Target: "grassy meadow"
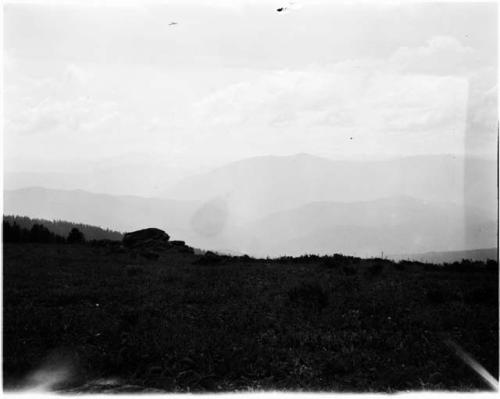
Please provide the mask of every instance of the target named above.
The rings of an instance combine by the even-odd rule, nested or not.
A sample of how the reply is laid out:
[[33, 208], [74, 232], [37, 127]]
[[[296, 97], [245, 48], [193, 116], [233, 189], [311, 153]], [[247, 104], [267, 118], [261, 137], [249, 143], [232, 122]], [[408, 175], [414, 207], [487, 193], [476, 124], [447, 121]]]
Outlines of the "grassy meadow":
[[3, 245], [3, 367], [5, 389], [21, 389], [32, 371], [59, 363], [72, 370], [69, 377], [53, 389], [69, 390], [96, 379], [115, 378], [143, 389], [152, 388], [172, 392], [204, 392], [270, 390], [367, 392], [388, 392], [412, 390], [488, 390], [488, 386], [454, 352], [446, 343], [449, 339], [470, 354], [494, 376], [498, 376], [498, 267], [496, 263], [462, 263], [444, 267], [410, 262], [395, 263], [387, 260], [308, 256], [270, 260], [245, 257], [203, 256], [171, 250], [161, 253], [158, 259], [128, 251], [88, 245], [22, 243]]

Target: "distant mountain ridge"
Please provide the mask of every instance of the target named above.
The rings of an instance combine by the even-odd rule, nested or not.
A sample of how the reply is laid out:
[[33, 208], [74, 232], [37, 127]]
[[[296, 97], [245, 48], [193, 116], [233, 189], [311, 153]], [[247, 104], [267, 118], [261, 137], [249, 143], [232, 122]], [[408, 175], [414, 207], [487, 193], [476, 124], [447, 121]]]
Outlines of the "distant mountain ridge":
[[419, 156], [379, 161], [337, 161], [304, 154], [300, 154], [293, 156], [265, 156], [246, 159], [185, 179], [164, 192], [167, 198], [207, 200], [218, 197], [225, 201], [235, 219], [246, 222], [276, 212], [297, 207], [311, 202], [324, 201], [348, 202], [357, 201], [367, 201], [396, 196], [405, 196], [432, 201], [450, 202], [480, 208], [496, 217], [496, 165], [494, 161], [475, 158], [465, 158], [448, 155], [442, 156]]
[[464, 251], [427, 252], [428, 253], [412, 254], [387, 255], [387, 258], [397, 261], [402, 260], [414, 260], [424, 262], [441, 264], [446, 263], [458, 262], [462, 260], [481, 261], [494, 260], [498, 261], [498, 248], [485, 248], [481, 249], [477, 249]]
[[57, 190], [70, 190], [81, 189], [86, 191], [120, 196], [130, 194], [142, 196], [157, 196], [167, 187], [179, 181], [190, 174], [189, 171], [171, 164], [156, 155], [145, 157], [134, 154], [127, 154], [98, 161], [94, 160], [76, 160], [72, 162], [73, 171], [69, 172], [64, 167], [64, 163], [54, 161], [48, 169], [27, 171], [15, 169], [16, 164], [15, 160], [6, 165], [4, 172], [4, 188], [10, 190], [39, 186]]
[[275, 213], [251, 223], [243, 229], [243, 235], [253, 236], [240, 251], [248, 251], [262, 256], [299, 255], [304, 253], [325, 254], [340, 252], [348, 255], [367, 256], [379, 255], [383, 251], [387, 253], [410, 253], [430, 251], [437, 247], [443, 250], [460, 248], [469, 249], [485, 247], [492, 247], [496, 245], [496, 222], [483, 211], [476, 208], [464, 208], [456, 204], [425, 201], [403, 196], [375, 200], [346, 203], [340, 202], [315, 202], [290, 210]]
[[496, 164], [489, 161], [436, 156], [404, 158], [385, 161], [335, 161], [303, 154], [285, 157], [261, 157], [242, 160], [184, 180], [169, 190], [170, 198], [149, 198], [89, 193], [81, 190], [70, 191], [30, 188], [4, 192], [4, 212], [48, 219], [73, 220], [125, 232], [153, 226], [163, 229], [175, 239], [179, 239], [199, 248], [261, 256], [299, 255], [305, 253], [331, 254], [336, 252], [364, 256], [380, 255], [381, 251], [388, 253], [416, 253], [462, 249], [489, 248], [496, 246]]

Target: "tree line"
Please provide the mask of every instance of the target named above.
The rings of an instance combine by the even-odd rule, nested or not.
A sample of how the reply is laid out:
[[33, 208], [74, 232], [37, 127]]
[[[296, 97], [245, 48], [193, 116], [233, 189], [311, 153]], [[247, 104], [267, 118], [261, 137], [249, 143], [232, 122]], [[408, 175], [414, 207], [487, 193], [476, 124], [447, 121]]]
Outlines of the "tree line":
[[5, 220], [3, 222], [3, 241], [7, 243], [68, 243], [72, 244], [79, 243], [84, 243], [86, 240], [84, 234], [76, 228], [72, 228], [66, 238], [62, 236], [51, 232], [48, 228], [41, 224], [34, 224], [29, 230], [20, 226], [15, 222], [11, 223]]
[[104, 240], [121, 241], [123, 237], [123, 234], [119, 232], [90, 225], [80, 223], [76, 223], [58, 220], [33, 219], [26, 216], [5, 215], [2, 220], [9, 222], [11, 226], [15, 223], [21, 228], [28, 230], [31, 230], [34, 225], [42, 225], [48, 229], [48, 230], [56, 235], [67, 238], [71, 231], [75, 228], [83, 234], [87, 240]]

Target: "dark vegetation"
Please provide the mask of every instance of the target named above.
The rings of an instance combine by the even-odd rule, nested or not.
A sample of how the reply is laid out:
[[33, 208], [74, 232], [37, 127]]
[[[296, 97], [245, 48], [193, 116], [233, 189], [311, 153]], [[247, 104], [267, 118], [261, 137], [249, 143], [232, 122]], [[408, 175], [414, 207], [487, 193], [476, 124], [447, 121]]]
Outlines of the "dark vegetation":
[[[15, 217], [15, 221], [10, 217], [4, 217], [2, 228], [3, 238], [3, 243], [38, 243], [51, 244], [55, 243], [82, 244], [88, 242], [91, 246], [117, 247], [121, 247], [121, 241], [108, 239], [95, 239], [87, 240], [85, 234], [76, 227], [71, 227], [66, 237], [55, 233], [44, 225], [36, 223], [30, 223], [35, 220], [24, 217]], [[96, 234], [92, 234], [93, 229], [105, 231], [97, 227], [83, 225], [88, 232], [90, 227], [91, 235], [95, 238]], [[55, 222], [58, 223], [63, 223], [67, 226], [81, 225], [64, 222]], [[20, 219], [22, 224], [17, 224]], [[22, 226], [30, 226], [28, 229]], [[48, 222], [51, 227], [51, 222]]]
[[71, 230], [75, 228], [82, 232], [86, 239], [90, 241], [95, 240], [122, 240], [123, 234], [119, 232], [90, 225], [57, 220], [52, 221], [44, 219], [31, 218], [24, 216], [19, 216], [7, 215], [3, 217], [4, 222], [7, 222], [11, 225], [15, 224], [23, 229], [30, 230], [35, 224], [42, 225], [51, 232], [62, 237], [67, 237], [71, 231]]
[[28, 229], [21, 227], [15, 222], [11, 225], [9, 222], [4, 220], [3, 223], [3, 241], [6, 243], [63, 243], [67, 242], [64, 237], [55, 234], [42, 225], [38, 224], [33, 224], [30, 229]]
[[22, 386], [28, 373], [41, 367], [60, 353], [71, 363], [74, 372], [66, 387], [79, 386], [96, 378], [117, 377], [130, 384], [169, 391], [227, 391], [256, 389], [325, 391], [488, 390], [484, 382], [448, 348], [445, 342], [449, 340], [459, 345], [494, 375], [498, 375], [498, 263], [464, 262], [442, 266], [405, 261], [396, 263], [383, 259], [363, 259], [338, 255], [323, 257], [309, 255], [296, 258], [256, 259], [247, 256], [231, 257], [208, 252], [203, 255], [174, 250], [153, 253], [157, 256], [149, 258], [116, 244], [102, 243], [98, 244], [5, 244], [4, 249], [4, 312], [3, 324], [4, 384], [7, 389]]
[[[84, 234], [76, 228], [73, 227], [66, 238], [56, 234], [51, 231], [43, 225], [39, 224], [33, 224], [30, 229], [28, 229], [21, 227], [15, 222], [11, 223], [5, 220], [3, 222], [3, 241], [6, 243], [41, 243], [48, 244], [55, 243], [82, 244], [86, 242]], [[95, 244], [99, 240], [93, 240], [92, 243]]]

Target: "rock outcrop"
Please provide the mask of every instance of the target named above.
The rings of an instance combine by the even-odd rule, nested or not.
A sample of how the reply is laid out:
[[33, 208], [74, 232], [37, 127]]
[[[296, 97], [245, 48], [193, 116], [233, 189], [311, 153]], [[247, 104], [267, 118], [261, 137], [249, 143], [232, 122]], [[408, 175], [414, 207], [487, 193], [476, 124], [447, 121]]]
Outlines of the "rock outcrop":
[[155, 260], [159, 258], [159, 253], [169, 250], [188, 254], [194, 254], [194, 249], [186, 245], [184, 241], [170, 241], [170, 236], [162, 230], [155, 228], [148, 228], [124, 234], [125, 235], [122, 242], [124, 247], [145, 258]]
[[148, 228], [128, 233], [126, 233], [123, 239], [123, 245], [127, 248], [133, 249], [140, 248], [140, 249], [151, 248], [159, 249], [168, 247], [170, 236], [162, 230], [155, 228]]

